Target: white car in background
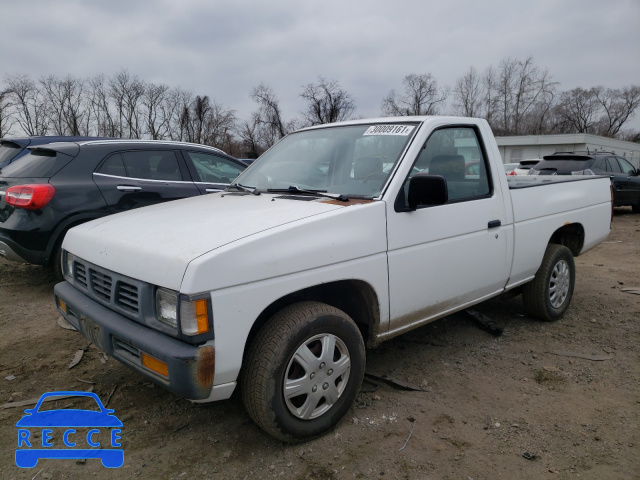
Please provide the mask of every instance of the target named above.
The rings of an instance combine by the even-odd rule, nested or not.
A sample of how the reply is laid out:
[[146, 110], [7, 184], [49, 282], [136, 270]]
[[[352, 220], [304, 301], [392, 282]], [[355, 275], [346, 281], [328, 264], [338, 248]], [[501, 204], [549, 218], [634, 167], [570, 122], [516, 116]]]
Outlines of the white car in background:
[[517, 166], [512, 174], [513, 175], [528, 175], [531, 168], [538, 164], [542, 159], [527, 159], [521, 161]]
[[503, 164], [505, 172], [508, 175], [514, 175], [514, 173], [513, 173], [518, 165], [520, 165], [517, 163], [507, 163]]

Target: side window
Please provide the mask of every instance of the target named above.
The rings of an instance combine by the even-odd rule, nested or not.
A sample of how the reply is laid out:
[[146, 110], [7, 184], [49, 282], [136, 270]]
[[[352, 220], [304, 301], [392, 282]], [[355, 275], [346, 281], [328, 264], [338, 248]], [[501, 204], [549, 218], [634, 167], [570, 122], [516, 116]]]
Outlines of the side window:
[[601, 171], [605, 171], [606, 169], [605, 160], [602, 158], [598, 158], [593, 164], [591, 168], [591, 170], [595, 173]]
[[100, 167], [97, 172], [102, 174], [122, 177], [126, 177], [128, 176], [121, 157], [120, 153], [116, 153], [109, 156], [106, 160]]
[[629, 162], [625, 159], [620, 157], [616, 157], [622, 169], [623, 173], [625, 173], [628, 175], [633, 175], [635, 172], [635, 167]]
[[607, 157], [607, 171], [609, 171], [613, 173], [622, 173], [622, 171], [615, 157]]
[[121, 152], [122, 160], [128, 177], [143, 179], [171, 181], [178, 181], [182, 180], [182, 176], [179, 167], [178, 161], [173, 151], [130, 151], [126, 152]]
[[243, 167], [230, 160], [215, 155], [198, 152], [187, 152], [187, 156], [192, 162], [201, 182], [222, 183], [231, 183], [244, 169]]
[[428, 139], [414, 165], [412, 173], [425, 172], [435, 175], [442, 175], [447, 181], [449, 203], [474, 199], [488, 196], [491, 192], [487, 163], [484, 157], [482, 146], [475, 130], [468, 127], [442, 128], [434, 132]]

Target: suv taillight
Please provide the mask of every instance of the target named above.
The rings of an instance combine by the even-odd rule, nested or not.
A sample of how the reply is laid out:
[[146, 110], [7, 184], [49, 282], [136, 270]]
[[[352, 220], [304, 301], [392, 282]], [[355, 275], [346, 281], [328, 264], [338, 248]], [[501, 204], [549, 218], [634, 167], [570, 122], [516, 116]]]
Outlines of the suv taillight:
[[49, 184], [30, 184], [28, 185], [23, 185], [13, 186], [7, 189], [5, 194], [6, 204], [25, 209], [39, 209], [45, 206], [55, 194], [55, 187]]

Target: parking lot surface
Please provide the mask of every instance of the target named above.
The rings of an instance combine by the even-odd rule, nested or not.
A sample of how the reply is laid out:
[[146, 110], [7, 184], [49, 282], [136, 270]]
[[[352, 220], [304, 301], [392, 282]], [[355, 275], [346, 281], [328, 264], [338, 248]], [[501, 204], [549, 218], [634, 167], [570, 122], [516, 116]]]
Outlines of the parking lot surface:
[[[239, 398], [207, 405], [194, 405], [150, 383], [88, 343], [79, 333], [62, 327], [52, 299], [53, 277], [46, 268], [0, 260], [0, 462], [0, 478], [93, 478], [332, 479], [372, 478], [397, 479], [627, 479], [640, 478], [640, 215], [628, 208], [616, 209], [611, 236], [602, 244], [576, 260], [577, 278], [572, 304], [565, 318], [555, 323], [541, 323], [525, 316], [520, 297], [486, 302], [476, 307], [504, 331], [498, 337], [481, 328], [468, 314], [460, 313], [417, 329], [367, 352], [367, 379], [354, 407], [337, 428], [324, 437], [298, 445], [284, 445], [262, 433], [247, 416]], [[121, 419], [124, 464], [119, 471], [104, 468], [98, 459], [80, 460], [42, 459], [34, 469], [19, 469], [13, 460], [18, 440], [17, 422], [29, 406], [11, 404], [39, 398], [46, 391], [92, 390]], [[68, 408], [72, 400], [59, 400], [57, 408]]]

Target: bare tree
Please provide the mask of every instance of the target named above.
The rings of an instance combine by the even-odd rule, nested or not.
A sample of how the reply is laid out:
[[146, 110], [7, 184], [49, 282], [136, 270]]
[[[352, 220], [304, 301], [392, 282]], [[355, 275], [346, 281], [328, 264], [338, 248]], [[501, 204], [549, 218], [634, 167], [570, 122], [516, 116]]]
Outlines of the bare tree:
[[91, 116], [94, 122], [96, 135], [100, 136], [115, 137], [121, 137], [121, 132], [119, 125], [114, 116], [110, 102], [110, 96], [108, 88], [106, 84], [104, 75], [99, 75], [92, 78], [87, 81], [89, 90], [88, 97], [88, 108]]
[[597, 98], [597, 92], [595, 88], [587, 90], [580, 88], [576, 88], [569, 91], [562, 92], [556, 110], [562, 121], [562, 128], [568, 133], [595, 133], [596, 126], [598, 121], [598, 115], [601, 108]]
[[14, 123], [11, 110], [12, 104], [10, 100], [10, 92], [7, 90], [2, 90], [0, 93], [0, 138], [7, 136], [11, 133], [11, 128]]
[[302, 113], [304, 120], [310, 125], [316, 125], [345, 120], [352, 114], [355, 109], [355, 102], [349, 93], [340, 87], [337, 81], [328, 81], [322, 77], [318, 77], [318, 83], [310, 83], [304, 87], [300, 96], [307, 101], [307, 110]]
[[184, 107], [190, 105], [193, 96], [191, 92], [185, 91], [178, 88], [172, 88], [167, 94], [165, 98], [164, 107], [166, 114], [169, 118], [169, 139], [177, 141], [182, 141], [185, 137], [185, 133], [181, 122], [184, 110]]
[[533, 64], [533, 57], [528, 57], [525, 61], [519, 62], [517, 74], [517, 88], [515, 94], [514, 117], [514, 130], [515, 134], [526, 133], [535, 133], [536, 126], [540, 124], [541, 120], [535, 116], [535, 112], [544, 114], [548, 110], [554, 99], [557, 82], [553, 82], [548, 70], [541, 70]]
[[208, 96], [197, 96], [187, 105], [183, 105], [180, 118], [181, 130], [183, 137], [182, 139], [190, 142], [210, 145], [228, 151], [231, 146], [233, 138], [232, 132], [235, 130], [236, 119], [234, 110], [227, 109], [215, 101], [211, 102]]
[[435, 78], [430, 74], [409, 74], [403, 78], [404, 89], [404, 93], [400, 95], [392, 89], [388, 95], [382, 102], [382, 109], [383, 115], [401, 116], [418, 115], [434, 115], [439, 113], [439, 109], [444, 103], [449, 95], [449, 91], [448, 87], [439, 88]]
[[261, 136], [265, 143], [267, 148], [290, 132], [288, 126], [282, 117], [279, 101], [269, 86], [262, 84], [254, 88], [250, 96], [259, 106], [257, 113], [257, 117], [261, 132]]
[[140, 138], [143, 134], [143, 127], [141, 101], [143, 95], [145, 91], [145, 86], [143, 82], [135, 76], [131, 76], [126, 70], [123, 70], [109, 80], [109, 94], [111, 99], [115, 104], [115, 108], [117, 115], [118, 126], [121, 136], [129, 138]]
[[46, 119], [46, 103], [40, 91], [33, 80], [27, 75], [9, 75], [6, 80], [8, 86], [7, 90], [11, 102], [16, 111], [16, 119], [23, 132], [28, 136], [44, 135], [47, 133], [48, 127]]
[[618, 133], [617, 138], [627, 141], [631, 142], [640, 143], [640, 130], [626, 129], [624, 129], [619, 132]]
[[620, 131], [622, 127], [629, 118], [633, 116], [640, 103], [640, 86], [632, 86], [621, 89], [605, 89], [601, 87], [596, 88], [596, 97], [604, 111], [604, 115], [601, 121], [601, 126], [599, 134], [610, 137], [614, 137]]
[[221, 149], [225, 151], [230, 151], [233, 138], [233, 133], [236, 128], [236, 120], [235, 111], [226, 108], [214, 100], [210, 106], [210, 110], [206, 119], [204, 143]]
[[483, 101], [483, 106], [486, 119], [491, 126], [495, 129], [496, 122], [496, 118], [498, 118], [498, 81], [496, 72], [493, 66], [489, 65], [482, 78], [483, 92], [484, 90]]
[[528, 57], [524, 61], [510, 58], [503, 59], [498, 67], [494, 84], [495, 92], [493, 96], [496, 100], [496, 116], [492, 118], [494, 130], [505, 135], [519, 135], [534, 131], [542, 122], [540, 118], [532, 117], [533, 112], [543, 113], [549, 109], [554, 97], [556, 83], [552, 82], [548, 70], [542, 70], [535, 66], [532, 57]]
[[85, 89], [84, 81], [74, 78], [68, 75], [63, 80], [51, 75], [40, 80], [47, 107], [47, 113], [50, 129], [58, 135], [89, 135], [90, 121], [84, 98]]
[[166, 109], [166, 98], [169, 87], [165, 85], [146, 84], [140, 101], [144, 117], [144, 126], [145, 134], [149, 135], [152, 140], [161, 140], [169, 137], [171, 116]]
[[197, 143], [203, 143], [204, 138], [206, 135], [206, 123], [211, 111], [210, 101], [208, 96], [196, 96], [192, 105], [191, 108], [192, 115], [191, 116], [192, 123], [191, 128], [191, 137], [190, 141]]
[[455, 112], [460, 115], [468, 117], [477, 117], [481, 116], [483, 100], [483, 88], [482, 81], [476, 69], [472, 65], [465, 75], [457, 80], [453, 91]]
[[238, 134], [241, 139], [243, 151], [244, 151], [243, 156], [247, 158], [258, 158], [266, 149], [260, 139], [260, 120], [258, 112], [255, 112], [251, 114], [250, 120], [246, 120], [240, 123], [238, 130]]

